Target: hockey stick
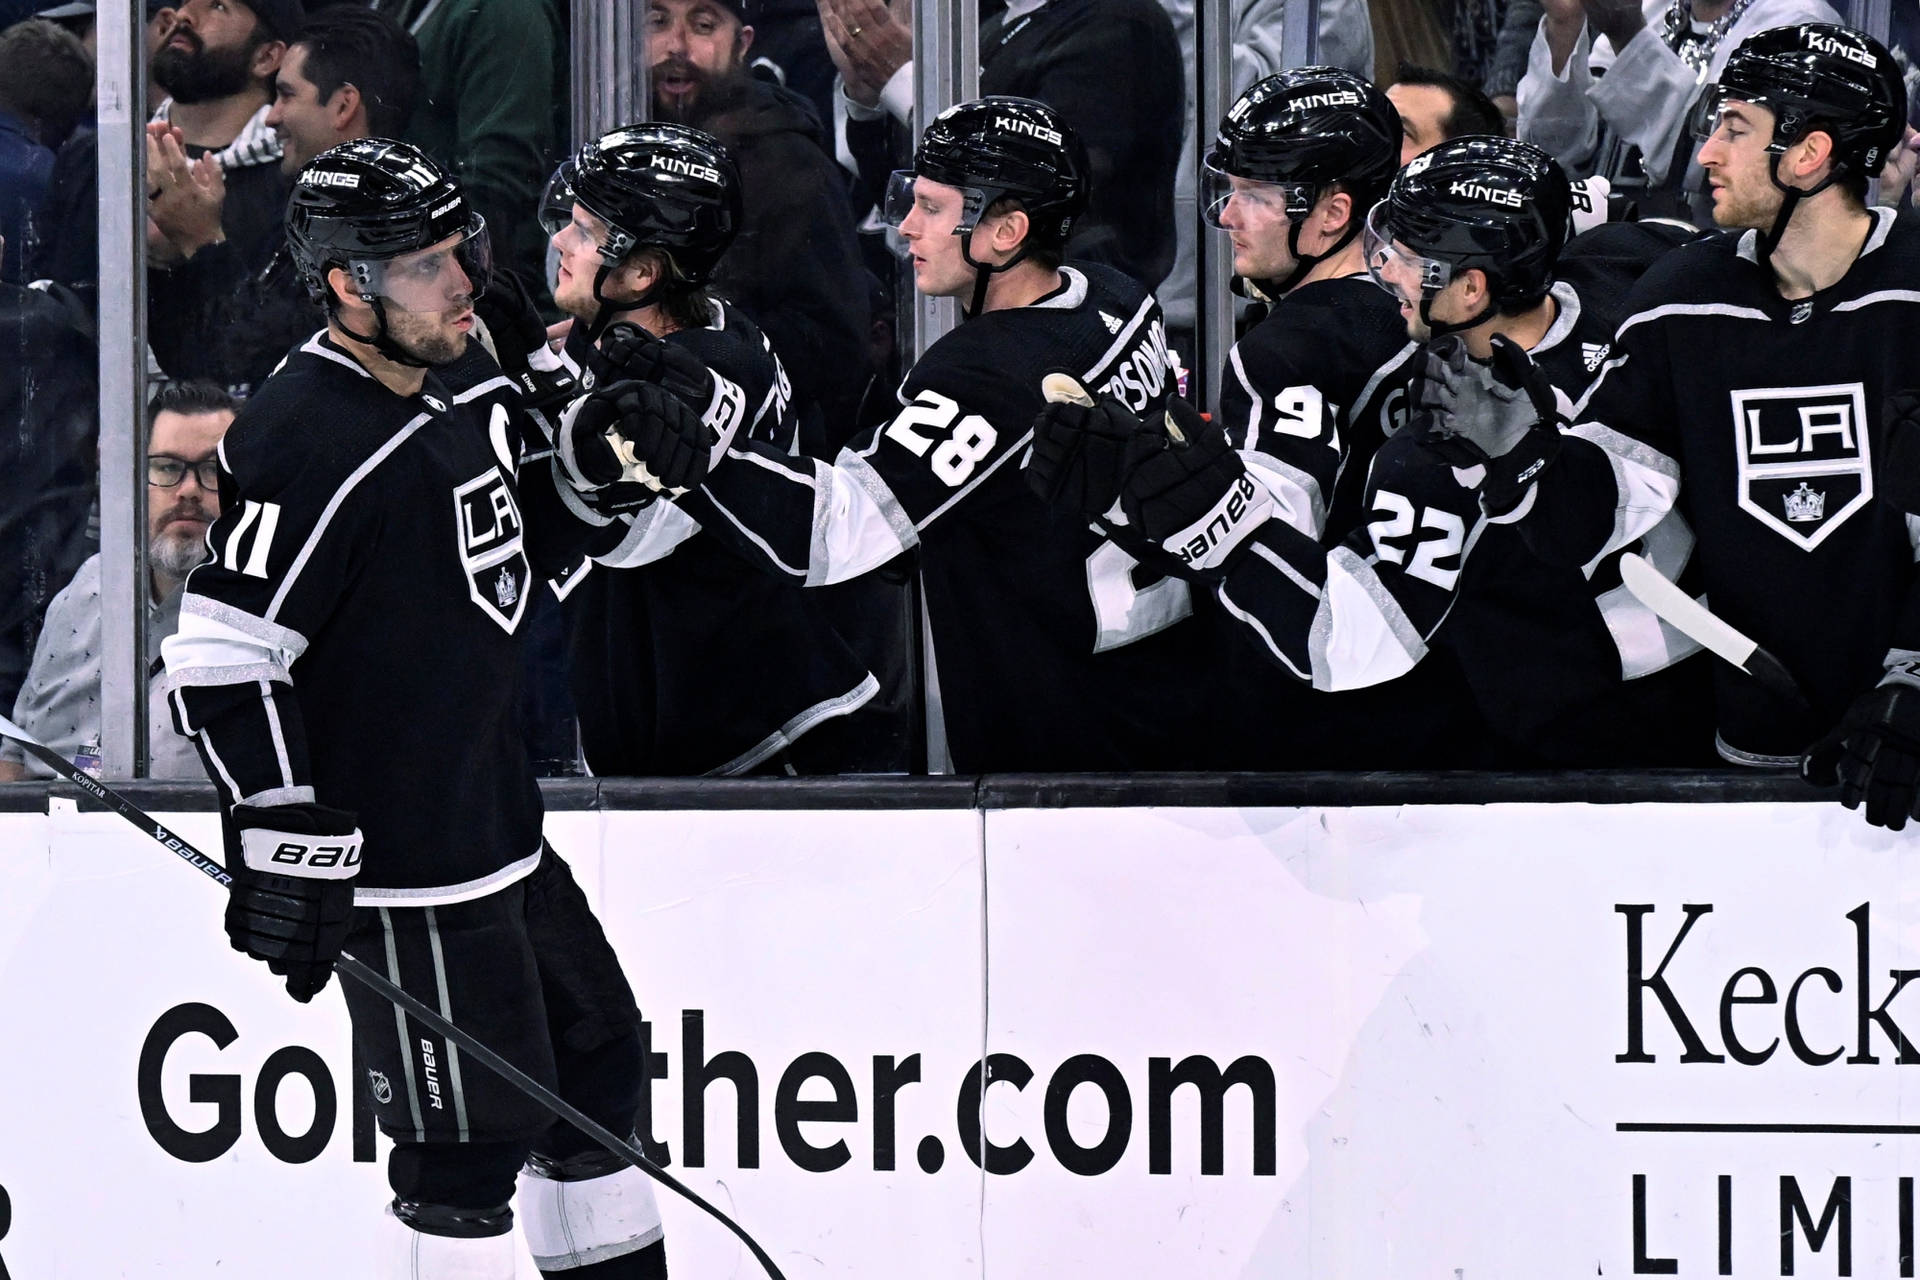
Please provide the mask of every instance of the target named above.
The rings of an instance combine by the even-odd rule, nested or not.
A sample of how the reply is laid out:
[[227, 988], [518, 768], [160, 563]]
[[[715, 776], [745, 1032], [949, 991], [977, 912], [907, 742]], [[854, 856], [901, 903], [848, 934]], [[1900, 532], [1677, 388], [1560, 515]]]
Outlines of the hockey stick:
[[[442, 1015], [344, 951], [334, 965], [338, 971], [394, 1003], [456, 1045], [511, 1084], [604, 1147], [713, 1217], [735, 1235], [761, 1264], [771, 1280], [786, 1280], [767, 1253], [734, 1221], [644, 1155], [636, 1145], [615, 1135]], [[62, 779], [88, 793], [217, 884], [230, 887], [233, 880], [225, 868], [132, 803], [31, 736], [5, 716], [0, 716], [0, 737], [11, 739]]]
[[[1052, 403], [1071, 403], [1092, 408], [1096, 403], [1091, 394], [1073, 375], [1060, 371], [1052, 371], [1043, 376], [1041, 387], [1044, 398]], [[1164, 425], [1170, 439], [1175, 445], [1184, 446], [1188, 443], [1184, 432], [1178, 425], [1170, 411], [1164, 414]]]
[[1620, 560], [1621, 577], [1628, 590], [1658, 617], [1753, 678], [1765, 689], [1797, 712], [1811, 718], [1812, 711], [1803, 691], [1779, 658], [1708, 610], [1637, 554], [1628, 552]]

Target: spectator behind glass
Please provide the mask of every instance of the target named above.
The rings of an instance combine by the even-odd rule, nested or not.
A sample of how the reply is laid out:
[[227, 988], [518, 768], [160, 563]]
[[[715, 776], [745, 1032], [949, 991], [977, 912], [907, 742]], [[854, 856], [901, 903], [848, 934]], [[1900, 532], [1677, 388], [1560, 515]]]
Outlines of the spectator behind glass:
[[866, 374], [867, 292], [844, 175], [829, 155], [823, 128], [804, 98], [750, 74], [745, 66], [754, 35], [741, 0], [653, 0], [648, 9], [647, 46], [657, 118], [693, 125], [717, 137], [732, 151], [743, 183], [742, 230], [712, 278], [715, 291], [732, 300], [764, 331], [792, 376], [802, 414], [802, 451], [829, 459], [853, 432], [853, 419]]
[[1403, 127], [1401, 165], [1444, 141], [1466, 135], [1489, 134], [1503, 137], [1507, 131], [1506, 119], [1488, 95], [1462, 78], [1431, 68], [1402, 62], [1397, 69], [1394, 82], [1385, 92], [1399, 113]]
[[31, 18], [0, 31], [0, 234], [7, 244], [0, 262], [0, 280], [22, 282], [25, 249], [39, 219], [53, 174], [56, 148], [86, 113], [92, 92], [93, 64], [80, 40], [53, 22]]
[[343, 4], [319, 11], [308, 21], [283, 58], [274, 83], [274, 101], [265, 119], [282, 144], [281, 171], [292, 178], [317, 154], [346, 141], [369, 136], [399, 138], [412, 118], [420, 88], [419, 52], [414, 38], [384, 14]]
[[[86, 292], [90, 298], [97, 269], [98, 246], [97, 169], [97, 129], [90, 113], [57, 150], [54, 168], [36, 233], [24, 248], [27, 256], [25, 271], [27, 279], [51, 279]], [[41, 9], [39, 16], [58, 22], [80, 39], [92, 59], [96, 54], [96, 6], [92, 0], [75, 0]], [[174, 9], [158, 0], [147, 0], [145, 54], [150, 60], [172, 25]], [[148, 110], [161, 89], [149, 82]]]
[[[1091, 195], [1086, 214], [1078, 220], [1066, 256], [1113, 266], [1154, 289], [1172, 268], [1176, 251], [1173, 198], [1185, 116], [1183, 68], [1172, 22], [1155, 0], [1012, 0], [1004, 10], [983, 20], [979, 42], [981, 95], [1020, 95], [1058, 109], [1083, 140], [1090, 158]], [[903, 158], [892, 153], [885, 119], [908, 123], [912, 114], [912, 37], [904, 15], [880, 0], [818, 0], [828, 48], [842, 74], [835, 112], [846, 120], [845, 139], [868, 201], [878, 205], [890, 173]]]
[[24, 678], [46, 606], [95, 547], [88, 525], [96, 488], [97, 346], [88, 309], [72, 291], [48, 282], [32, 288], [0, 282], [0, 707], [10, 706]]
[[[207, 558], [206, 531], [219, 512], [217, 446], [238, 410], [238, 402], [212, 383], [194, 381], [170, 384], [155, 396], [148, 408], [147, 525], [149, 539], [148, 652], [157, 658], [161, 641], [178, 630], [181, 587], [190, 570]], [[14, 705], [12, 719], [62, 755], [83, 767], [97, 767], [99, 750], [102, 612], [121, 605], [101, 598], [100, 554], [92, 555], [50, 605], [27, 678]], [[164, 676], [156, 673], [149, 686], [148, 738], [152, 777], [200, 780], [206, 775], [191, 744], [174, 732], [166, 703]], [[8, 741], [0, 749], [0, 782], [52, 775], [37, 762], [27, 763], [18, 745]]]
[[544, 182], [566, 151], [568, 100], [568, 48], [559, 0], [375, 0], [373, 7], [390, 16], [417, 40], [421, 65], [420, 102], [404, 138], [448, 166], [488, 223], [496, 262], [512, 269], [524, 282], [545, 279], [546, 246], [535, 212]]
[[754, 0], [752, 20], [756, 34], [749, 62], [754, 74], [770, 77], [806, 99], [821, 121], [830, 123], [836, 72], [825, 43], [816, 0]]
[[[281, 143], [266, 122], [274, 78], [287, 45], [305, 21], [299, 0], [189, 0], [179, 8], [151, 67], [152, 78], [170, 93], [147, 127], [149, 291], [149, 341], [161, 368], [172, 378], [206, 377], [229, 387], [245, 387], [254, 375], [235, 355], [200, 302], [208, 275], [227, 280], [264, 271], [280, 247], [288, 184], [279, 171]], [[199, 254], [220, 250], [209, 263], [196, 264]]]
[[[287, 49], [274, 76], [273, 102], [262, 118], [281, 150], [278, 169], [289, 180], [318, 153], [347, 141], [372, 135], [392, 137], [404, 130], [418, 90], [418, 60], [413, 38], [384, 15], [354, 7], [333, 7], [315, 14]], [[262, 381], [288, 352], [322, 326], [323, 319], [280, 242], [260, 265], [239, 253], [231, 243], [215, 242], [199, 250], [190, 260], [155, 281], [172, 328], [149, 336], [169, 370], [193, 369], [229, 386], [250, 387]]]
[[1822, 0], [1645, 0], [1644, 7], [1635, 0], [1546, 0], [1544, 16], [1530, 48], [1527, 70], [1518, 87], [1517, 137], [1548, 150], [1575, 179], [1595, 173], [1609, 178], [1614, 189], [1634, 193], [1644, 180], [1645, 194], [1638, 197], [1642, 214], [1688, 218], [1705, 229], [1714, 226], [1703, 173], [1693, 155], [1695, 142], [1683, 126], [1703, 84], [1716, 80], [1730, 55], [1747, 37], [1766, 29], [1803, 22], [1840, 23], [1840, 16]]

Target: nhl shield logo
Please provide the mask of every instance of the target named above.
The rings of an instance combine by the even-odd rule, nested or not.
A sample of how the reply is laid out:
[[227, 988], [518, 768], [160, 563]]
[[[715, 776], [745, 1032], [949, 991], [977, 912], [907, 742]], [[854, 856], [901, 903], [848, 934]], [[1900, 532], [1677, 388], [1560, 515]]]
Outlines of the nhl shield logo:
[[1873, 487], [1864, 387], [1857, 382], [1825, 386], [1737, 390], [1730, 394], [1736, 430], [1740, 507], [1778, 534], [1810, 552], [1872, 499]]
[[509, 634], [514, 633], [523, 614], [532, 573], [523, 548], [521, 515], [512, 489], [497, 469], [491, 469], [457, 487], [454, 497], [458, 546], [472, 601]]
[[372, 1096], [376, 1103], [384, 1105], [392, 1101], [393, 1094], [389, 1079], [380, 1071], [369, 1068], [368, 1073], [369, 1084]]

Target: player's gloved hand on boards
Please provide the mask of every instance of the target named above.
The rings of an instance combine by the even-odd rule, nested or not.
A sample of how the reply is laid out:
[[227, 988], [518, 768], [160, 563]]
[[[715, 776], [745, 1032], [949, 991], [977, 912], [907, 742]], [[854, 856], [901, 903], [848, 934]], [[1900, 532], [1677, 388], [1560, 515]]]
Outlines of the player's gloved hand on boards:
[[1194, 577], [1219, 577], [1232, 553], [1274, 511], [1270, 493], [1251, 476], [1223, 430], [1206, 420], [1186, 400], [1169, 396], [1166, 429], [1151, 436], [1159, 444], [1127, 472], [1120, 499], [1120, 518], [1112, 522], [1166, 551]]
[[1166, 446], [1164, 432], [1154, 430], [1111, 395], [1094, 402], [1082, 386], [1068, 374], [1048, 374], [1049, 385], [1058, 377], [1072, 381], [1075, 399], [1050, 400], [1034, 421], [1033, 445], [1025, 466], [1028, 485], [1046, 504], [1093, 519], [1113, 510], [1128, 475], [1147, 457]]
[[713, 435], [709, 466], [717, 465], [746, 419], [746, 397], [738, 385], [712, 371], [699, 357], [685, 347], [662, 340], [634, 323], [620, 322], [609, 327], [588, 359], [591, 388], [603, 388], [619, 381], [635, 381], [659, 387], [677, 397], [705, 421]]
[[313, 803], [269, 807], [236, 805], [230, 815], [242, 856], [229, 869], [233, 880], [224, 925], [233, 948], [266, 962], [273, 973], [286, 979], [287, 990], [298, 1002], [308, 1002], [325, 986], [348, 935], [354, 895], [353, 882], [360, 868], [362, 837], [351, 814]]
[[620, 483], [636, 483], [653, 492], [679, 496], [703, 482], [710, 463], [711, 432], [704, 422], [683, 400], [656, 384], [623, 380], [599, 388], [570, 406], [562, 418], [557, 447], [564, 475], [576, 489], [586, 492]]
[[[1551, 385], [1520, 347], [1503, 336], [1494, 336], [1491, 364], [1472, 359], [1459, 335], [1449, 335], [1430, 344], [1414, 391], [1414, 410], [1408, 426], [1417, 440], [1458, 472], [1485, 471], [1477, 484], [1483, 510], [1496, 519], [1513, 511], [1525, 498], [1529, 487], [1556, 457], [1562, 445], [1556, 402]], [[1475, 487], [1470, 475], [1459, 477], [1470, 487]]]
[[1817, 786], [1841, 786], [1841, 803], [1850, 810], [1864, 807], [1866, 820], [1873, 825], [1900, 831], [1910, 817], [1920, 817], [1920, 688], [1899, 679], [1889, 679], [1856, 699], [1836, 729], [1811, 747], [1802, 759], [1802, 775]]
[[473, 302], [491, 340], [496, 359], [505, 374], [517, 384], [527, 408], [545, 411], [557, 410], [579, 393], [579, 370], [570, 357], [549, 347], [545, 323], [529, 291], [513, 271], [497, 265], [486, 293]]

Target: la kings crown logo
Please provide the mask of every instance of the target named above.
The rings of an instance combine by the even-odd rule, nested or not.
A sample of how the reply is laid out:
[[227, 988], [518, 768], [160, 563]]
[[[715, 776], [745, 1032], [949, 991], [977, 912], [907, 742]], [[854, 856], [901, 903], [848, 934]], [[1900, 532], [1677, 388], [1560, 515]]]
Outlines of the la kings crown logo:
[[524, 612], [527, 593], [533, 575], [524, 553], [521, 516], [512, 489], [497, 469], [491, 468], [455, 489], [455, 508], [460, 558], [467, 577], [470, 597], [479, 608], [510, 634], [514, 632]]
[[1867, 505], [1874, 493], [1864, 387], [1856, 382], [1824, 386], [1736, 390], [1730, 394], [1737, 442], [1739, 506], [1763, 524], [1802, 549], [1812, 551], [1847, 520]]

